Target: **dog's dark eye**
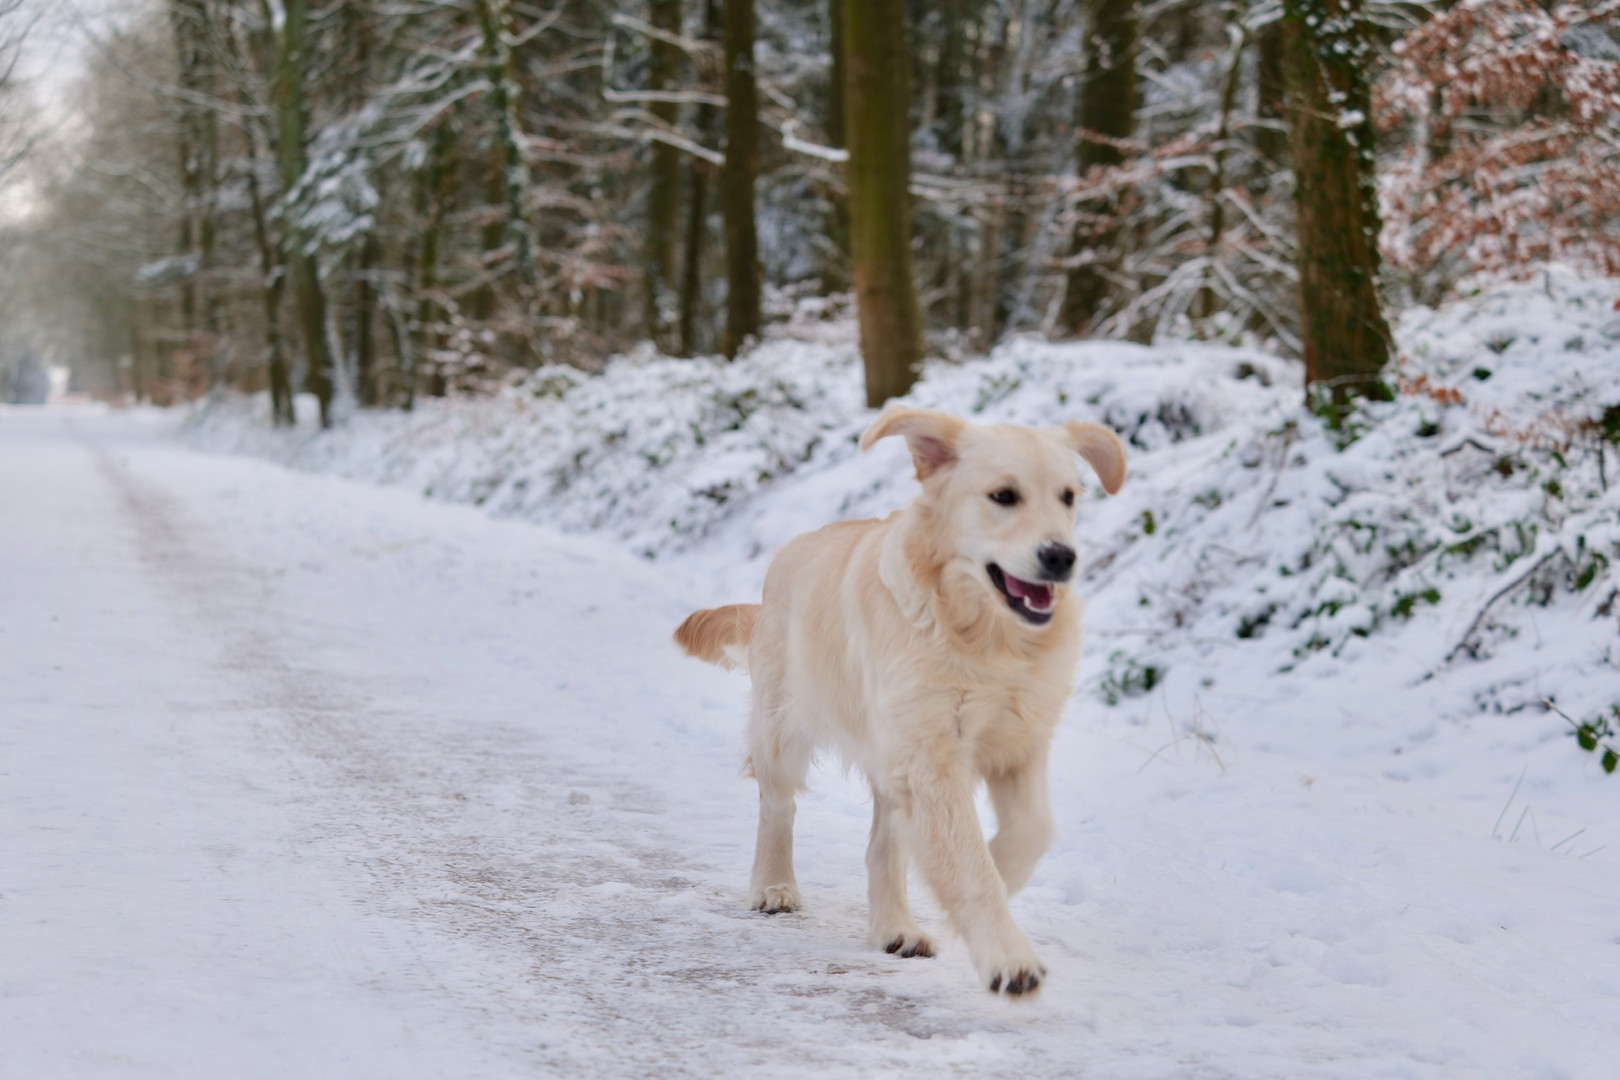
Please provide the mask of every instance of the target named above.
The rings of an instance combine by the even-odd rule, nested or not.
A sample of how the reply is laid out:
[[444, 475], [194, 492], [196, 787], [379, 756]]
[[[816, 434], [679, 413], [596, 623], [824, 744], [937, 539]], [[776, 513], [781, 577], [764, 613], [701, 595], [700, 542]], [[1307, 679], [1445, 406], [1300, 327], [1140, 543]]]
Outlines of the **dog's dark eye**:
[[1009, 487], [1000, 489], [989, 494], [989, 498], [999, 505], [1006, 507], [1014, 506], [1021, 500], [1017, 491]]
[[1065, 506], [1072, 507], [1075, 501], [1075, 491], [1071, 488], [1065, 488], [1060, 497]]

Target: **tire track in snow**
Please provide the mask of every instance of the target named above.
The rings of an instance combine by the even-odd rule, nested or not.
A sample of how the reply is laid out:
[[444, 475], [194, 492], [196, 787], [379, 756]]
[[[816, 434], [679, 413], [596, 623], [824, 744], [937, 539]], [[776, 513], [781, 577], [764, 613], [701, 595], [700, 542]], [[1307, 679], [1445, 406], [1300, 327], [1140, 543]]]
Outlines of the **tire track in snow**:
[[[445, 724], [432, 709], [456, 706], [443, 687], [414, 703], [366, 673], [339, 675], [295, 645], [300, 634], [287, 625], [279, 575], [232, 554], [226, 539], [165, 490], [99, 451], [97, 461], [138, 536], [142, 558], [217, 642], [216, 667], [236, 686], [256, 743], [274, 752], [305, 830], [299, 842], [318, 848], [327, 862], [363, 868], [369, 884], [355, 903], [392, 932], [384, 948], [408, 950], [415, 977], [447, 998], [479, 1040], [496, 1045], [519, 1073], [585, 1068], [621, 1075], [729, 1076], [769, 1065], [807, 1073], [901, 1069], [926, 1044], [920, 1071], [1008, 1061], [1009, 1045], [996, 1034], [1059, 1026], [1062, 1018], [1030, 1016], [1015, 1024], [974, 1000], [963, 1010], [955, 969], [907, 964], [867, 953], [857, 939], [861, 909], [846, 902], [822, 916], [765, 919], [746, 913], [727, 873], [690, 862], [681, 805], [663, 792], [627, 780], [610, 760], [578, 756], [531, 726], [477, 719]], [[1074, 1068], [1029, 1047], [1013, 1055], [1026, 1073], [1075, 1076]], [[316, 480], [286, 477], [315, 490]]]

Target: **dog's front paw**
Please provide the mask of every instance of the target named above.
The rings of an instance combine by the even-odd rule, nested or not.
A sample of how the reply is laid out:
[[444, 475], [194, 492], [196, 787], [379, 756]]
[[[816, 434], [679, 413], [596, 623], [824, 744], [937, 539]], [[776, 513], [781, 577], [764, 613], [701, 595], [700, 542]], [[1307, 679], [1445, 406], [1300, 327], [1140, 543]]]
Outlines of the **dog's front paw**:
[[873, 935], [873, 941], [887, 953], [907, 958], [916, 957], [935, 957], [935, 947], [931, 939], [919, 928], [914, 926], [909, 928], [890, 932], [878, 932]]
[[770, 914], [793, 912], [802, 907], [802, 899], [796, 886], [791, 884], [777, 884], [754, 890], [751, 894], [750, 901], [752, 910]]
[[1045, 966], [1030, 951], [1008, 956], [999, 961], [981, 968], [981, 976], [992, 994], [1004, 994], [1010, 997], [1022, 997], [1034, 994], [1042, 984], [1047, 974]]

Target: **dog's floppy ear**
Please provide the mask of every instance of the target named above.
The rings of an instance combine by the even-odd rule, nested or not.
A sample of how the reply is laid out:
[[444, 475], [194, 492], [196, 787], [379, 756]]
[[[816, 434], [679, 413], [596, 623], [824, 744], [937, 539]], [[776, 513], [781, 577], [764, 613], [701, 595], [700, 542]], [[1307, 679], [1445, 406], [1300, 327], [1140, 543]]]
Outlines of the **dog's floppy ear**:
[[934, 473], [955, 463], [957, 459], [956, 441], [967, 424], [961, 419], [934, 411], [896, 407], [891, 407], [883, 412], [862, 437], [860, 445], [863, 450], [868, 450], [878, 441], [893, 434], [905, 437], [914, 462], [919, 480], [925, 480]]
[[1111, 495], [1117, 493], [1126, 478], [1125, 448], [1115, 433], [1100, 424], [1069, 421], [1064, 424], [1064, 431], [1072, 448], [1092, 466], [1107, 493]]

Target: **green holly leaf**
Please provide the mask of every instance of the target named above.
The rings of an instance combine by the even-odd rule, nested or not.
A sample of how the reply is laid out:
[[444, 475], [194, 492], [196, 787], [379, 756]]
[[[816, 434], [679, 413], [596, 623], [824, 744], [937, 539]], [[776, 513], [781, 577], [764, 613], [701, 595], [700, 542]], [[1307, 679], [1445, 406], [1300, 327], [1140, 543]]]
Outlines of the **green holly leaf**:
[[1589, 751], [1595, 750], [1597, 746], [1596, 733], [1590, 724], [1582, 724], [1577, 730], [1577, 739], [1582, 749]]
[[1617, 765], [1620, 765], [1620, 753], [1618, 753], [1612, 748], [1605, 748], [1601, 763], [1605, 772], [1611, 774], [1615, 772]]

